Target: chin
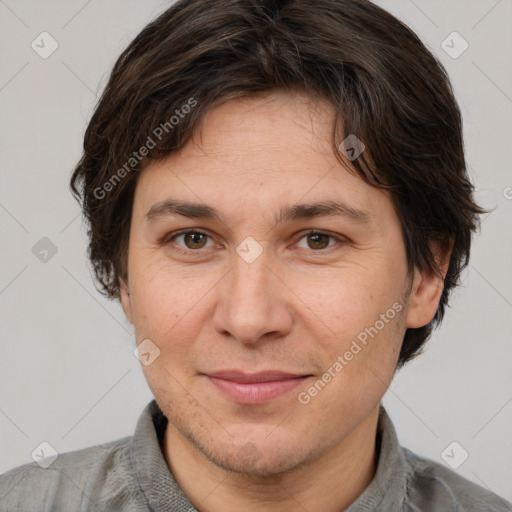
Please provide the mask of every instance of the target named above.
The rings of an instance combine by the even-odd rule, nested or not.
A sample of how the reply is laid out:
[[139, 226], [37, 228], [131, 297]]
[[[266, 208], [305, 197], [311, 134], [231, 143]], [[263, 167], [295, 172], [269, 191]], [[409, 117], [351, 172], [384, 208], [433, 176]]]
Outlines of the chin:
[[188, 438], [208, 460], [224, 470], [234, 473], [259, 478], [268, 478], [288, 474], [311, 462], [320, 456], [322, 451], [320, 447], [315, 448], [305, 444], [303, 439], [297, 438], [297, 442], [289, 443], [293, 436], [289, 435], [284, 438], [275, 438], [272, 443], [266, 435], [248, 442], [247, 437], [237, 436], [237, 440], [227, 435], [223, 440], [219, 439], [213, 444], [208, 443], [204, 444], [197, 438]]
[[259, 478], [269, 478], [284, 475], [293, 471], [304, 465], [306, 461], [291, 450], [287, 453], [277, 453], [272, 449], [267, 449], [263, 452], [255, 445], [249, 442], [236, 451], [228, 453], [219, 453], [217, 449], [214, 453], [203, 453], [210, 461], [226, 471], [242, 475]]

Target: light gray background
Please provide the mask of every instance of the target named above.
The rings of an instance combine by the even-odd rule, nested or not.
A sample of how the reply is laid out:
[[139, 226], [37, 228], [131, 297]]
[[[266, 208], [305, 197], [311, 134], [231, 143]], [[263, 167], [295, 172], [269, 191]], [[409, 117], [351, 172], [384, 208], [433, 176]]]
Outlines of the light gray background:
[[[152, 398], [133, 350], [132, 330], [118, 304], [103, 299], [95, 290], [86, 259], [86, 236], [78, 207], [67, 189], [71, 170], [80, 157], [84, 130], [117, 56], [146, 23], [167, 7], [170, 2], [113, 0], [72, 1], [0, 0], [0, 84], [1, 154], [0, 223], [1, 227], [0, 304], [1, 317], [0, 400], [0, 473], [30, 460], [33, 449], [46, 440], [60, 452], [74, 450], [132, 434], [141, 408]], [[482, 206], [497, 208], [485, 218], [480, 235], [475, 239], [471, 262], [441, 329], [435, 333], [424, 355], [407, 366], [396, 377], [384, 401], [396, 425], [402, 445], [442, 463], [441, 452], [454, 440], [469, 452], [469, 457], [456, 471], [512, 501], [512, 336], [512, 241], [510, 225], [512, 210], [512, 71], [510, 67], [512, 0], [477, 0], [389, 0], [377, 2], [410, 25], [447, 67], [464, 116], [467, 158]], [[30, 46], [41, 31], [48, 31], [60, 46], [47, 60], [42, 59]], [[440, 44], [455, 30], [469, 43], [469, 48], [457, 59], [450, 58]], [[31, 251], [41, 237], [48, 237], [59, 251], [44, 264]]]

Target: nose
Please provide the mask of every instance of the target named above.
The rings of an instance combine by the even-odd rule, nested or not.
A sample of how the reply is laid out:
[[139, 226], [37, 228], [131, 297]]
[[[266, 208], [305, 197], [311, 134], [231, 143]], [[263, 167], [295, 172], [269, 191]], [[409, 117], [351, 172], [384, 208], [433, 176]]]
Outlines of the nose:
[[218, 301], [216, 305], [213, 322], [215, 328], [220, 334], [231, 337], [244, 344], [254, 344], [260, 341], [278, 339], [287, 335], [292, 330], [293, 320], [290, 303], [294, 295], [282, 278], [269, 260], [264, 251], [256, 260], [249, 263], [237, 254], [234, 255], [234, 262], [232, 268], [218, 285]]

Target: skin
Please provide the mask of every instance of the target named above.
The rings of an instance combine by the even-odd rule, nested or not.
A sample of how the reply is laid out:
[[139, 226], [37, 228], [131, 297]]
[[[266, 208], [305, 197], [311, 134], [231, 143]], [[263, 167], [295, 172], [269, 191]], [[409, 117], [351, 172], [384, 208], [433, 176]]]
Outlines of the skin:
[[[316, 510], [338, 512], [352, 504], [374, 478], [377, 459], [375, 440], [380, 400], [392, 380], [405, 330], [427, 324], [434, 317], [444, 282], [434, 275], [408, 271], [400, 223], [388, 193], [368, 185], [347, 170], [334, 156], [329, 142], [333, 111], [330, 105], [301, 95], [275, 91], [258, 97], [230, 101], [209, 111], [193, 139], [180, 151], [150, 165], [141, 174], [135, 191], [128, 255], [128, 282], [122, 283], [121, 298], [124, 311], [135, 328], [137, 343], [150, 338], [161, 354], [143, 370], [149, 386], [169, 422], [164, 439], [164, 456], [177, 482], [200, 511], [277, 511]], [[249, 373], [270, 369], [311, 376], [297, 388], [262, 405], [241, 405], [219, 391], [203, 373], [236, 368]], [[371, 222], [361, 223], [348, 218], [327, 216], [275, 224], [274, 216], [281, 206], [336, 198], [367, 213]], [[364, 330], [374, 324], [396, 302], [403, 307], [308, 404], [299, 403], [298, 394], [309, 389]], [[152, 206], [169, 198], [205, 203], [221, 211], [224, 221], [169, 216], [150, 223], [145, 216]], [[248, 235], [256, 239], [264, 252], [250, 264], [235, 249]], [[192, 238], [183, 235], [170, 240], [175, 232], [194, 227], [208, 236]], [[318, 239], [302, 231], [311, 228], [328, 234]], [[447, 255], [440, 265], [446, 269]]]

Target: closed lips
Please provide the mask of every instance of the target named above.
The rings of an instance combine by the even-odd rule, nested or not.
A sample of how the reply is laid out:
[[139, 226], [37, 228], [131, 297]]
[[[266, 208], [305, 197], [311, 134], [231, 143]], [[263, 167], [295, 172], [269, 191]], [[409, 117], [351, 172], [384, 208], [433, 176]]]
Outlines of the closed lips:
[[271, 401], [282, 395], [288, 393], [311, 375], [300, 375], [273, 371], [261, 372], [254, 374], [247, 374], [237, 371], [223, 371], [206, 375], [209, 380], [222, 395], [237, 403], [247, 405], [260, 405]]
[[206, 374], [211, 377], [244, 384], [277, 381], [287, 380], [301, 378], [309, 376], [309, 375], [287, 373], [276, 371], [260, 372], [252, 374], [245, 373], [234, 370], [227, 371], [223, 371]]

